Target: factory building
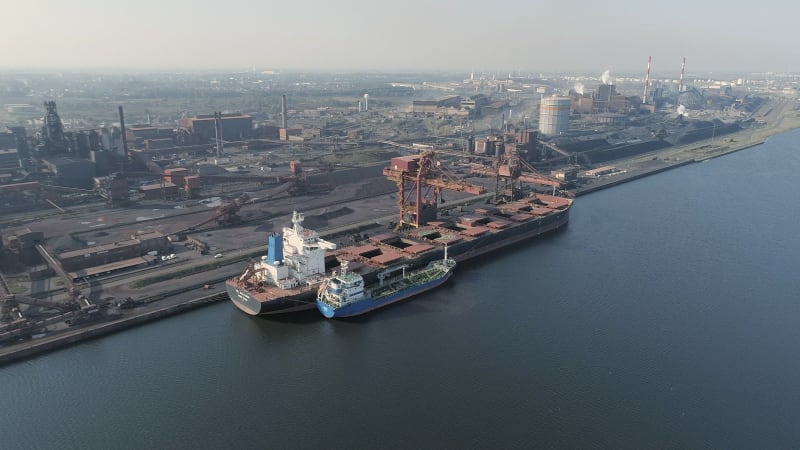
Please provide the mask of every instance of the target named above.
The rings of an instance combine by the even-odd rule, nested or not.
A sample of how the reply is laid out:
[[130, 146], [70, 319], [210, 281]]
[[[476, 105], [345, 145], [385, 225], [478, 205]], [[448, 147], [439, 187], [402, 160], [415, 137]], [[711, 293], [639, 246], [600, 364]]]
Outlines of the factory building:
[[0, 172], [14, 172], [21, 168], [20, 161], [17, 149], [0, 149]]
[[113, 151], [122, 154], [122, 132], [116, 127], [108, 128], [104, 127], [99, 130], [99, 143], [101, 148], [109, 151]]
[[110, 202], [118, 204], [128, 202], [130, 198], [129, 188], [127, 179], [118, 173], [117, 173], [104, 177], [94, 177], [94, 189], [98, 192]]
[[133, 145], [134, 148], [143, 149], [165, 148], [175, 146], [176, 131], [172, 128], [151, 126], [138, 124], [126, 127], [126, 136], [128, 143]]
[[479, 154], [491, 155], [494, 156], [503, 154], [505, 151], [505, 144], [501, 137], [497, 136], [489, 136], [485, 139], [476, 139], [474, 142], [474, 153]]
[[616, 126], [621, 126], [626, 124], [627, 120], [627, 116], [623, 114], [613, 113], [599, 113], [592, 116], [592, 123]]
[[94, 150], [90, 152], [90, 159], [95, 165], [95, 169], [96, 175], [103, 176], [110, 174], [118, 169], [118, 164], [113, 152], [103, 150], [95, 151]]
[[31, 114], [37, 112], [37, 108], [30, 104], [5, 104], [4, 107], [8, 113], [15, 114]]
[[132, 236], [131, 239], [138, 240], [140, 244], [140, 251], [142, 255], [152, 251], [161, 252], [169, 251], [171, 245], [166, 235], [156, 231], [152, 231], [150, 232], [146, 232], [138, 233]]
[[594, 100], [589, 96], [585, 95], [578, 98], [574, 103], [574, 108], [578, 113], [587, 114], [591, 113], [594, 109]]
[[279, 140], [285, 141], [292, 140], [302, 140], [302, 137], [301, 137], [303, 130], [302, 128], [279, 128]]
[[0, 204], [19, 205], [36, 205], [44, 195], [40, 182], [23, 182], [25, 183], [4, 184], [0, 186]]
[[71, 272], [90, 267], [117, 262], [141, 256], [151, 251], [167, 252], [170, 247], [169, 241], [163, 234], [155, 232], [133, 236], [133, 239], [101, 245], [79, 250], [64, 252], [57, 256], [64, 269]]
[[162, 184], [156, 184], [141, 186], [138, 190], [143, 193], [146, 200], [172, 199], [176, 199], [180, 197], [180, 188], [176, 185], [170, 182], [166, 182]]
[[539, 131], [542, 135], [549, 136], [556, 136], [568, 131], [569, 118], [572, 106], [572, 100], [567, 97], [544, 97], [542, 101], [540, 109], [539, 126]]
[[279, 132], [280, 128], [278, 126], [266, 124], [262, 124], [255, 129], [253, 137], [257, 139], [277, 139], [279, 136]]
[[570, 167], [561, 169], [553, 170], [550, 173], [551, 176], [559, 180], [567, 183], [577, 181], [578, 177], [578, 167]]
[[364, 135], [364, 130], [360, 128], [355, 128], [357, 129], [351, 129], [346, 131], [347, 138], [354, 141], [362, 139]]
[[451, 116], [468, 116], [471, 110], [475, 109], [475, 100], [468, 100], [466, 105], [460, 96], [453, 96], [438, 100], [421, 100], [413, 101], [410, 110], [413, 115], [436, 116], [436, 117]]
[[629, 97], [622, 95], [616, 95], [611, 98], [608, 107], [609, 112], [626, 113], [630, 111], [632, 104], [641, 104], [641, 99], [638, 97], [632, 97], [633, 101]]
[[[222, 114], [220, 121], [221, 139], [228, 141], [233, 141], [247, 139], [252, 136], [253, 126], [253, 121], [252, 116], [241, 114]], [[215, 123], [216, 121], [214, 115], [200, 115], [195, 117], [179, 119], [179, 127], [189, 131], [193, 138], [194, 143], [203, 144], [216, 139]]]
[[416, 100], [412, 102], [411, 112], [414, 114], [426, 115], [427, 114], [435, 114], [438, 110], [439, 106], [439, 102], [434, 100]]
[[514, 137], [517, 150], [522, 153], [526, 153], [531, 154], [535, 151], [538, 140], [538, 132], [533, 130], [521, 130], [516, 132]]
[[[615, 85], [607, 84], [603, 84], [599, 86], [592, 100], [592, 110], [597, 113], [614, 112], [627, 112], [630, 110], [632, 103], [631, 99], [626, 96], [616, 93]], [[640, 98], [632, 102], [635, 103], [642, 103]], [[583, 108], [578, 109], [583, 110]]]
[[598, 112], [607, 112], [612, 98], [616, 95], [615, 85], [609, 84], [600, 84], [594, 96], [593, 103], [594, 110]]
[[0, 150], [13, 149], [17, 149], [17, 141], [15, 135], [11, 132], [0, 132]]
[[8, 237], [8, 247], [16, 256], [20, 261], [27, 265], [35, 265], [41, 263], [41, 258], [34, 245], [44, 241], [44, 233], [37, 231], [31, 231], [28, 227], [15, 232]]
[[44, 165], [55, 175], [60, 184], [67, 186], [86, 188], [90, 187], [93, 183], [93, 179], [96, 175], [95, 170], [95, 166], [92, 161], [69, 157], [57, 157], [43, 160]]
[[149, 150], [156, 150], [167, 149], [171, 148], [175, 146], [175, 140], [172, 138], [165, 138], [161, 139], [147, 139], [143, 140], [142, 144], [144, 149]]

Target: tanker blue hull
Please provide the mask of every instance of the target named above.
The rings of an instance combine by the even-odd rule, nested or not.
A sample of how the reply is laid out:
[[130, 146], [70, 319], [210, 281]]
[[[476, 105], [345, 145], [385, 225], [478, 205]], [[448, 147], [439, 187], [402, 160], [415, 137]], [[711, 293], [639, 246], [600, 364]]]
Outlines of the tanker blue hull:
[[378, 300], [368, 298], [337, 308], [334, 307], [318, 299], [316, 302], [318, 310], [327, 318], [339, 318], [357, 316], [415, 296], [439, 286], [448, 280], [453, 272], [448, 270], [442, 277], [434, 279], [423, 284], [413, 286], [382, 298]]

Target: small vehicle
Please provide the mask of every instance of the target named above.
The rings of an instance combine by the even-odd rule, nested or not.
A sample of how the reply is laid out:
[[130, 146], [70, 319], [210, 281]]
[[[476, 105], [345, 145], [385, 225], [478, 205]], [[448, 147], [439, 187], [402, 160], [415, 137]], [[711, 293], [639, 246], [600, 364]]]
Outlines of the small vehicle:
[[215, 257], [213, 258], [218, 259], [223, 257], [223, 254], [219, 253], [213, 256]]

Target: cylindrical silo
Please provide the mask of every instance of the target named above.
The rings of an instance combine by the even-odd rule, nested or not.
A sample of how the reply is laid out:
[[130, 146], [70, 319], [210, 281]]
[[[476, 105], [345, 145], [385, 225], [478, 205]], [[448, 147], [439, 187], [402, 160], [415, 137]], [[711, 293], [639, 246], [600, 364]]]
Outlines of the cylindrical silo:
[[539, 122], [539, 130], [541, 134], [548, 136], [558, 135], [567, 131], [568, 127], [569, 117], [571, 111], [572, 101], [569, 97], [546, 97], [542, 99]]

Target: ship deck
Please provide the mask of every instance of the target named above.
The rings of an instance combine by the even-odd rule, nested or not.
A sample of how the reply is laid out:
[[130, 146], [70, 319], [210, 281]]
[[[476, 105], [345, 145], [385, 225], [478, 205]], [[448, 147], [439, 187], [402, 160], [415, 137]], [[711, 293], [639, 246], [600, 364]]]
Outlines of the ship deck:
[[[349, 262], [348, 270], [361, 274], [368, 285], [377, 281], [377, 273], [385, 268], [405, 264], [412, 269], [421, 267], [429, 262], [442, 257], [445, 244], [456, 260], [462, 261], [519, 240], [538, 235], [565, 224], [569, 218], [562, 213], [568, 213], [573, 200], [544, 194], [536, 194], [531, 197], [499, 205], [469, 205], [460, 207], [459, 211], [448, 211], [446, 215], [421, 227], [401, 232], [386, 231], [375, 235], [358, 244], [331, 250], [326, 257], [326, 273], [330, 276], [343, 259]], [[293, 289], [284, 289], [272, 286], [254, 286], [237, 278], [229, 280], [229, 284], [247, 290], [258, 302], [267, 302], [291, 296], [313, 295], [321, 281], [321, 277]], [[549, 225], [543, 223], [558, 216], [563, 216], [562, 220]], [[484, 250], [476, 251], [479, 246], [484, 246]]]

